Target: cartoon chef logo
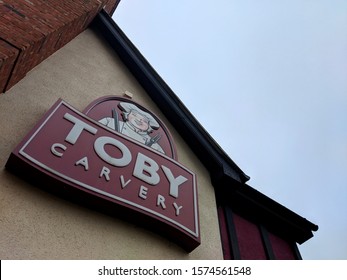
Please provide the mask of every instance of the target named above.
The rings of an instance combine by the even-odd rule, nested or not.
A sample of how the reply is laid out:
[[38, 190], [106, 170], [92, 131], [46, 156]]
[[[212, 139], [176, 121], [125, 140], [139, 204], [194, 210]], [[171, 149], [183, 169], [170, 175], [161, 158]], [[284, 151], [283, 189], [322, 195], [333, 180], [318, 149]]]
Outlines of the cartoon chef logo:
[[93, 101], [84, 111], [85, 114], [102, 124], [115, 131], [160, 153], [170, 157], [173, 159], [177, 159], [176, 149], [170, 133], [161, 120], [151, 112], [141, 105], [129, 99], [117, 96], [105, 96]]
[[112, 117], [106, 117], [99, 120], [99, 122], [119, 132], [160, 152], [166, 154], [162, 148], [158, 143], [161, 137], [160, 133], [151, 136], [152, 132], [160, 127], [158, 123], [152, 115], [142, 110], [135, 105], [131, 103], [124, 102], [120, 102], [118, 106], [121, 110], [122, 121], [120, 119], [117, 110], [115, 109], [112, 110]]

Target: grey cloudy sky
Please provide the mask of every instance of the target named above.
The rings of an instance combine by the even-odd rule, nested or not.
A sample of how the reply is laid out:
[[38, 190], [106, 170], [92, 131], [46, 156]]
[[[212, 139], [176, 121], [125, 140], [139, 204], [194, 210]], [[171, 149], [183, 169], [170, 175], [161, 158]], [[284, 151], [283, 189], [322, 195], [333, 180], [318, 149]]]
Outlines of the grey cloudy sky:
[[347, 259], [347, 37], [347, 0], [215, 0], [182, 0], [172, 1], [150, 0], [122, 0], [113, 18], [167, 83], [228, 154], [251, 179], [249, 184], [256, 189], [316, 224], [320, 226], [314, 237], [299, 247], [304, 259]]

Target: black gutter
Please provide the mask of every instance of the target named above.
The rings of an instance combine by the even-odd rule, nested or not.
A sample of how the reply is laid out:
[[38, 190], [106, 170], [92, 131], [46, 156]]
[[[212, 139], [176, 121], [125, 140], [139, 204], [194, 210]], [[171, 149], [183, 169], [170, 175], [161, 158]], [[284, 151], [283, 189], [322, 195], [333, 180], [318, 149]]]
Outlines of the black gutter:
[[229, 157], [195, 118], [170, 88], [157, 73], [106, 12], [102, 11], [97, 16], [92, 23], [92, 27], [97, 29], [98, 33], [101, 34], [115, 51], [123, 62], [174, 127], [194, 152], [210, 173], [212, 183], [215, 188], [217, 200], [231, 207], [233, 211], [238, 212], [244, 216], [249, 216], [250, 219], [262, 224], [270, 230], [276, 231], [282, 236], [288, 236], [289, 239], [301, 244], [313, 236], [312, 231], [318, 230], [317, 226], [298, 215], [271, 199], [245, 184], [249, 178]]

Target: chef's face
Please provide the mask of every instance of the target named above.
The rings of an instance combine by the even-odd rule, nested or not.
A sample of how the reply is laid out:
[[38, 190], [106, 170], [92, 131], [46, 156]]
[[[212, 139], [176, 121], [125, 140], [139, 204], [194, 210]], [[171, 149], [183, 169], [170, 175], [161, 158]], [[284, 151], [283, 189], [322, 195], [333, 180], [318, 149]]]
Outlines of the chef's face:
[[147, 131], [149, 127], [149, 120], [144, 116], [138, 112], [132, 109], [128, 116], [128, 121], [135, 127], [143, 131]]

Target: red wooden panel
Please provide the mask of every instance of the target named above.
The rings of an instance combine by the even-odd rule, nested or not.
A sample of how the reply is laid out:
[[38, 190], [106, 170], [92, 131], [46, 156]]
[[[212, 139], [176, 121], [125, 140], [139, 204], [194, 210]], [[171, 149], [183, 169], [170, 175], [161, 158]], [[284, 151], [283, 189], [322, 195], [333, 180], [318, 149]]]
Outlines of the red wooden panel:
[[232, 259], [232, 255], [230, 249], [230, 240], [229, 240], [227, 227], [226, 220], [223, 208], [222, 207], [218, 207], [219, 224], [221, 237], [223, 252], [223, 256], [225, 260], [229, 260]]
[[240, 216], [234, 213], [234, 222], [236, 230], [237, 238], [238, 240], [241, 259], [250, 260], [255, 260], [259, 259], [262, 260], [267, 259], [260, 232], [258, 226], [254, 224]]
[[269, 238], [272, 246], [273, 252], [276, 258], [276, 259], [283, 260], [291, 260], [296, 259], [294, 254], [293, 249], [290, 242], [283, 239], [269, 232]]

